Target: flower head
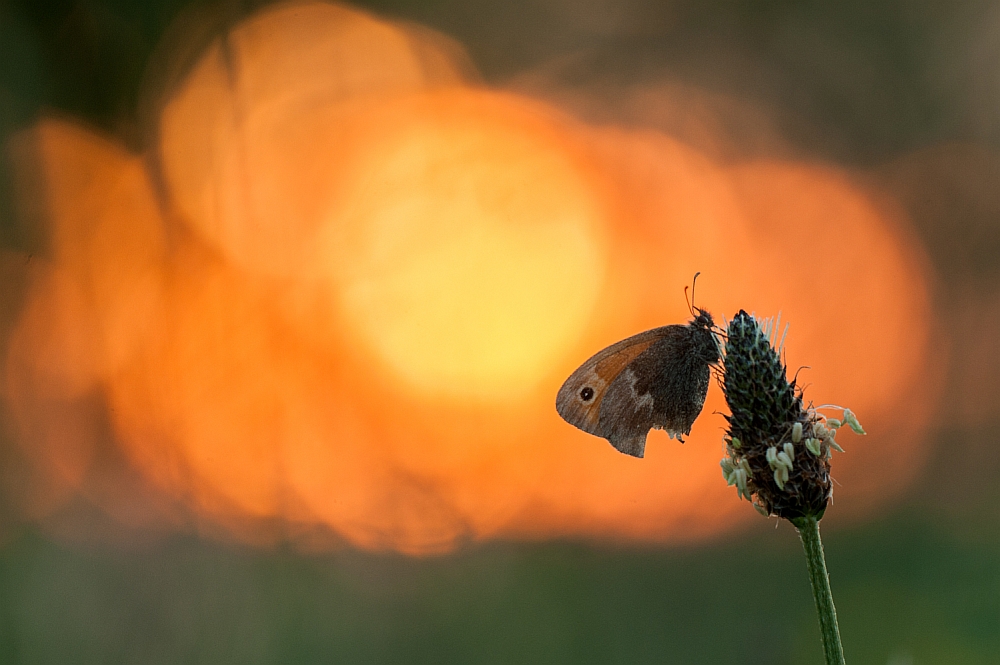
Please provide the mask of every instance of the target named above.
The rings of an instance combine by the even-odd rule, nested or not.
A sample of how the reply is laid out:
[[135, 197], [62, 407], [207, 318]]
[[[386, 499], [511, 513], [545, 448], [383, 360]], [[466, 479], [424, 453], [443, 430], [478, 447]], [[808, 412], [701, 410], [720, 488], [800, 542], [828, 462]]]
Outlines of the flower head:
[[724, 347], [721, 382], [730, 411], [725, 439], [727, 454], [721, 464], [728, 484], [737, 484], [738, 495], [751, 501], [760, 512], [793, 520], [802, 517], [821, 518], [832, 495], [830, 460], [833, 450], [842, 451], [834, 438], [839, 427], [845, 423], [858, 433], [865, 433], [855, 415], [849, 410], [843, 409], [843, 420], [828, 418], [812, 405], [804, 406], [802, 392], [793, 381], [788, 381], [780, 355], [783, 339], [775, 346], [777, 326], [773, 320], [760, 320], [741, 310], [727, 326]]

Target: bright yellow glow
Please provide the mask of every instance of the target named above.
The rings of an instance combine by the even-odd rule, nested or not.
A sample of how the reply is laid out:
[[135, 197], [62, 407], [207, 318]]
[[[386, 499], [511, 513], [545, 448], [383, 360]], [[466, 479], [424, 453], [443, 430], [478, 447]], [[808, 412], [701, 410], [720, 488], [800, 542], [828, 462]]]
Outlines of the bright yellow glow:
[[[605, 262], [598, 233], [599, 208], [584, 176], [564, 148], [560, 153], [540, 137], [489, 113], [455, 118], [447, 109], [457, 101], [452, 94], [405, 112], [413, 122], [366, 155], [356, 174], [358, 188], [332, 237], [333, 263], [339, 277], [346, 316], [367, 345], [412, 385], [436, 394], [502, 399], [526, 394], [549, 373], [561, 349], [576, 342], [590, 318], [604, 280]], [[434, 119], [419, 118], [421, 111], [436, 111]]]

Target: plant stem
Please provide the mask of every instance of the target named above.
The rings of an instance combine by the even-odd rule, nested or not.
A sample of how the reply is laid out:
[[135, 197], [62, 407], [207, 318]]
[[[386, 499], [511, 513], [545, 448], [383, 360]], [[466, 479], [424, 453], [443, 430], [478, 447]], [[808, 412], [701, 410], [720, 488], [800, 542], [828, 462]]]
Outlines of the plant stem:
[[805, 552], [811, 585], [817, 609], [823, 646], [827, 665], [844, 665], [845, 663], [833, 599], [819, 529], [819, 520], [814, 517], [801, 517], [791, 521], [798, 530]]

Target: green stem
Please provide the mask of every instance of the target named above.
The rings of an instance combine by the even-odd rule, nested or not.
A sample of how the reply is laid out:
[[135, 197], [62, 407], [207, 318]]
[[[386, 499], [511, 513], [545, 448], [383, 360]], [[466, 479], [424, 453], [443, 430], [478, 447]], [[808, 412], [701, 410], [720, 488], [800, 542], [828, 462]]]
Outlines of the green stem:
[[845, 663], [835, 609], [819, 529], [819, 520], [814, 517], [802, 517], [791, 520], [798, 530], [805, 552], [811, 585], [817, 609], [823, 646], [827, 665], [844, 665]]

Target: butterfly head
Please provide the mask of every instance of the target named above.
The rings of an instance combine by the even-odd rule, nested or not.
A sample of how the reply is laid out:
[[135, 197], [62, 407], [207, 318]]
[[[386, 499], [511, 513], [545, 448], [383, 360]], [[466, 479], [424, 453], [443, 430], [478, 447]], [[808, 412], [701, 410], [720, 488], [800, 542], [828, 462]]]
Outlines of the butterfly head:
[[693, 307], [692, 310], [694, 317], [690, 324], [695, 327], [701, 329], [705, 329], [710, 331], [715, 327], [714, 320], [710, 313], [706, 310], [697, 307]]
[[695, 307], [691, 309], [694, 317], [687, 326], [692, 332], [695, 351], [702, 360], [710, 364], [716, 364], [721, 358], [721, 352], [719, 343], [716, 337], [717, 329], [710, 313], [703, 309]]

